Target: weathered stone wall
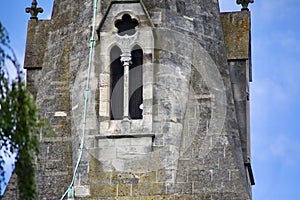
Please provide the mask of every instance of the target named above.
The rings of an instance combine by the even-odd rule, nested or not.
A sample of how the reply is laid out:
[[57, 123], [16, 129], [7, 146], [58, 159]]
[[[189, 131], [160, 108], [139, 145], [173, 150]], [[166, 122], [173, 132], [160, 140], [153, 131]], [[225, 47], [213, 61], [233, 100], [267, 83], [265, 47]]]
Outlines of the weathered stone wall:
[[[41, 137], [41, 152], [38, 159], [36, 178], [39, 192], [39, 199], [59, 199], [68, 187], [71, 181], [73, 170], [73, 165], [72, 161], [73, 153], [79, 149], [72, 145], [71, 122], [71, 98], [70, 93], [73, 87], [74, 79], [74, 70], [77, 74], [80, 65], [86, 67], [88, 51], [88, 43], [90, 32], [89, 24], [91, 20], [92, 2], [82, 4], [81, 1], [54, 1], [53, 18], [48, 21], [30, 21], [29, 24], [26, 58], [24, 67], [28, 69], [27, 74], [27, 81], [31, 92], [35, 95], [40, 111], [41, 117], [46, 119], [47, 123], [53, 127], [55, 134], [45, 135], [42, 130]], [[38, 59], [30, 53], [33, 51], [40, 56]]]
[[[232, 27], [221, 24], [218, 0], [113, 1], [101, 0], [96, 20], [99, 27], [91, 73], [85, 141], [85, 148], [75, 183], [75, 199], [93, 200], [98, 199], [201, 199], [231, 199], [242, 200], [251, 199], [251, 189], [248, 172], [244, 165], [248, 152], [247, 147], [248, 139], [247, 102], [245, 94], [248, 90], [249, 57], [244, 57], [242, 61], [236, 60], [227, 62], [232, 48], [225, 44], [223, 30]], [[41, 114], [55, 130], [54, 136], [41, 133], [42, 150], [38, 160], [37, 171], [37, 182], [39, 189], [39, 199], [59, 199], [70, 183], [74, 167], [77, 160], [82, 130], [85, 86], [88, 72], [89, 42], [91, 32], [93, 0], [55, 0], [52, 19], [44, 22], [30, 22], [28, 33], [27, 51], [25, 65], [28, 70], [28, 84], [41, 109]], [[114, 33], [111, 29], [115, 15], [109, 12], [117, 14], [127, 12], [138, 17], [140, 24], [137, 34], [145, 54], [143, 70], [144, 104], [145, 113], [142, 120], [126, 120], [114, 121], [109, 119], [109, 64], [107, 53], [112, 44]], [[39, 49], [37, 53], [32, 53], [34, 48]]]

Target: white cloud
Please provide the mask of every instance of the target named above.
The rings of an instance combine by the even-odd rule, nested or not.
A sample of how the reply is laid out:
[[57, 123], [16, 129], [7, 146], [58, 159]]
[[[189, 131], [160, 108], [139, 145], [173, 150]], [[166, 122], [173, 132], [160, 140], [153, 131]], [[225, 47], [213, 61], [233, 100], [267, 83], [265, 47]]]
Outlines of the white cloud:
[[270, 114], [275, 112], [276, 111], [280, 111], [285, 110], [288, 105], [290, 100], [288, 91], [281, 85], [275, 80], [270, 79], [266, 78], [267, 79], [260, 80], [256, 80], [254, 81], [256, 82], [251, 85], [251, 117], [254, 121], [255, 122], [260, 123], [264, 123], [268, 119]]
[[299, 164], [296, 162], [299, 162], [300, 158], [300, 142], [292, 139], [293, 138], [288, 137], [288, 134], [281, 134], [271, 140], [269, 147], [270, 155], [271, 155], [275, 158], [282, 161], [283, 163], [284, 164], [289, 166], [292, 165]]
[[283, 50], [291, 52], [300, 53], [300, 46], [299, 33], [291, 30], [287, 30], [285, 31], [281, 31], [280, 34], [277, 35], [277, 41], [281, 48]]
[[255, 161], [256, 166], [254, 167], [260, 171], [262, 171], [267, 162], [270, 166], [272, 165], [274, 170], [279, 167], [290, 168], [296, 168], [300, 160], [300, 142], [297, 136], [291, 131], [287, 128], [286, 132], [266, 130], [261, 129], [256, 132], [252, 136], [252, 156]]

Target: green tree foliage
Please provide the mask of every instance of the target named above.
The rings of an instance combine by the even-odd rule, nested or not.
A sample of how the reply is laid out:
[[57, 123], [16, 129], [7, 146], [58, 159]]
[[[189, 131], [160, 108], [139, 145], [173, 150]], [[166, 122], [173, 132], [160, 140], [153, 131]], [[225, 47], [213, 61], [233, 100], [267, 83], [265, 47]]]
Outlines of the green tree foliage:
[[[37, 191], [35, 183], [35, 178], [34, 174], [35, 170], [34, 159], [39, 150], [38, 132], [44, 124], [38, 121], [38, 111], [33, 98], [25, 86], [24, 77], [23, 73], [18, 63], [13, 50], [9, 44], [9, 37], [7, 32], [0, 22], [0, 146], [5, 155], [10, 156], [14, 154], [16, 155], [16, 166], [14, 171], [18, 178], [18, 184], [19, 198], [23, 200], [32, 200], [37, 199]], [[0, 155], [0, 182], [5, 181], [5, 170], [3, 166], [6, 160]], [[8, 62], [12, 62], [16, 72], [16, 77], [9, 77]]]

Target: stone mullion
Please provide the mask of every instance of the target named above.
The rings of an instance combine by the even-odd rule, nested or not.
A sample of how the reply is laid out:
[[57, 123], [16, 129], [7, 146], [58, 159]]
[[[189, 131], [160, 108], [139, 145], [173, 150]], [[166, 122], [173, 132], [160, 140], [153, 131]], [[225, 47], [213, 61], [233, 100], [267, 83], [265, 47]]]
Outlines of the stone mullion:
[[124, 100], [123, 109], [124, 107], [123, 119], [128, 119], [129, 117], [129, 66], [131, 63], [131, 53], [123, 53], [121, 56], [121, 61], [124, 67], [124, 97], [123, 102]]

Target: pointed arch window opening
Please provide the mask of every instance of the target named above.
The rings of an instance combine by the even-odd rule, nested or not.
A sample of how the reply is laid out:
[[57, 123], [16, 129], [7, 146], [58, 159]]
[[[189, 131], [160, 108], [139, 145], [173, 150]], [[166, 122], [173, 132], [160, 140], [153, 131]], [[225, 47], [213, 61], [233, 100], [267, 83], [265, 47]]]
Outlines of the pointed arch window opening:
[[110, 98], [111, 96], [110, 105], [110, 120], [134, 119], [143, 119], [143, 54], [143, 50], [139, 46], [135, 46], [130, 53], [122, 53], [120, 49], [116, 46], [112, 48], [110, 54], [110, 58], [111, 62], [110, 67]]
[[129, 112], [131, 119], [142, 119], [143, 109], [143, 67], [142, 69], [143, 63], [143, 51], [141, 48], [137, 47], [131, 51], [132, 59], [132, 63], [129, 67]]
[[110, 56], [110, 119], [113, 120], [118, 120], [123, 119], [123, 107], [124, 83], [124, 77], [123, 79], [124, 73], [124, 68], [121, 62], [121, 50], [117, 47], [116, 46], [111, 49]]

